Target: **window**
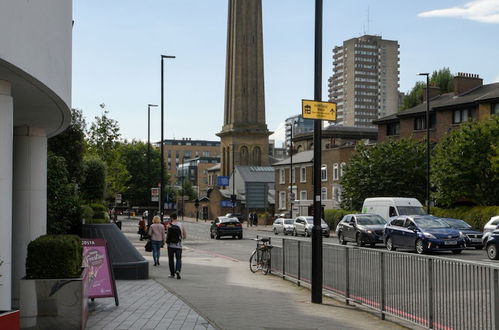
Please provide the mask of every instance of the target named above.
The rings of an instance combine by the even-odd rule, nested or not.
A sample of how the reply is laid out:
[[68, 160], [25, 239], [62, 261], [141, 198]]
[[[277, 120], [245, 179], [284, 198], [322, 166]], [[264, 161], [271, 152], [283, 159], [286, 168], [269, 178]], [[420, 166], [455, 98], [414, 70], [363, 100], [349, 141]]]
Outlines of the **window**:
[[345, 171], [346, 163], [344, 162], [342, 162], [340, 166], [340, 177], [343, 177]]
[[192, 155], [191, 151], [185, 151], [184, 154], [184, 158], [191, 158], [191, 153]]
[[499, 113], [499, 103], [495, 103], [497, 104], [493, 104], [491, 110], [491, 115], [498, 115]]
[[334, 163], [333, 166], [333, 180], [338, 180], [339, 178], [339, 167], [338, 163]]
[[400, 122], [395, 122], [397, 123], [388, 123], [386, 127], [387, 129], [387, 133], [386, 131], [387, 136], [400, 135]]
[[322, 188], [321, 189], [321, 199], [322, 201], [327, 200], [327, 189], [328, 188], [324, 187]]
[[458, 110], [454, 110], [453, 113], [453, 124], [457, 124], [468, 121], [471, 117], [471, 113], [470, 109], [460, 109]]
[[279, 168], [279, 182], [280, 184], [284, 184], [285, 182], [285, 169], [281, 168], [280, 170]]
[[321, 180], [323, 181], [327, 181], [327, 167], [326, 165], [322, 165], [321, 170]]
[[280, 191], [279, 194], [279, 209], [286, 209], [286, 192], [284, 191]]
[[307, 200], [307, 191], [305, 190], [301, 191], [300, 192], [300, 200]]
[[301, 167], [300, 170], [300, 182], [306, 182], [306, 167]]
[[210, 155], [209, 151], [203, 151], [203, 157], [209, 157]]
[[[426, 113], [425, 115], [414, 118], [414, 130], [422, 130], [426, 129]], [[430, 113], [430, 129], [435, 129], [436, 117], [435, 113]]]

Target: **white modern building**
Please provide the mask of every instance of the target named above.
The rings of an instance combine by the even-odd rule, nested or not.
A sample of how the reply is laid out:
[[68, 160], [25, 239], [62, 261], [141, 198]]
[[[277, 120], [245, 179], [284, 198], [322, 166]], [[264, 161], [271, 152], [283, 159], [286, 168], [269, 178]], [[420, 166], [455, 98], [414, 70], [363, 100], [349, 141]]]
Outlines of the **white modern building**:
[[344, 41], [342, 46], [338, 46], [333, 49], [333, 74], [329, 79], [329, 102], [337, 102], [337, 125], [357, 127], [376, 127], [371, 121], [396, 113], [399, 107], [399, 46], [397, 41], [386, 40], [374, 35], [366, 35]]
[[0, 212], [0, 310], [8, 310], [18, 307], [19, 287], [19, 280], [25, 276], [25, 262], [27, 246], [30, 241], [46, 233], [47, 201], [47, 139], [63, 131], [70, 123], [72, 52], [72, 0], [0, 0]]

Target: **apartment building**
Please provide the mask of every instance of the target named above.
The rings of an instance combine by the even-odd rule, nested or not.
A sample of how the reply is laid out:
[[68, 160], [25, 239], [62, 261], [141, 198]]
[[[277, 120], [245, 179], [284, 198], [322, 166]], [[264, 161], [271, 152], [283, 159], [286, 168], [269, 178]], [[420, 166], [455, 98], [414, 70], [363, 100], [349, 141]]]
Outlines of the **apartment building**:
[[329, 79], [328, 87], [329, 101], [337, 103], [337, 125], [352, 126], [375, 127], [371, 121], [396, 113], [399, 108], [399, 46], [397, 41], [385, 40], [380, 36], [370, 35], [365, 35], [360, 37], [344, 41], [342, 46], [338, 46], [333, 49], [333, 74]]
[[[164, 153], [166, 170], [170, 178], [170, 184], [175, 184], [177, 175], [177, 167], [189, 160], [200, 157], [216, 157], [220, 158], [220, 154], [221, 150], [220, 145], [220, 141], [194, 140], [187, 138], [183, 138], [180, 140], [172, 139], [164, 140]], [[159, 143], [156, 144], [159, 148]]]

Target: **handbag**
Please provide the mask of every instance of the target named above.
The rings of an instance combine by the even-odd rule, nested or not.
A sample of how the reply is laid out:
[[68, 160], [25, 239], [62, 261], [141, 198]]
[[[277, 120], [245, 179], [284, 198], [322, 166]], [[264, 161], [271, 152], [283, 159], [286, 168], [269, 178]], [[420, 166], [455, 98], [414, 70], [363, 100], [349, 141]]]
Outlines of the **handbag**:
[[145, 245], [145, 251], [147, 252], [151, 252], [152, 250], [152, 244], [151, 240], [148, 240]]

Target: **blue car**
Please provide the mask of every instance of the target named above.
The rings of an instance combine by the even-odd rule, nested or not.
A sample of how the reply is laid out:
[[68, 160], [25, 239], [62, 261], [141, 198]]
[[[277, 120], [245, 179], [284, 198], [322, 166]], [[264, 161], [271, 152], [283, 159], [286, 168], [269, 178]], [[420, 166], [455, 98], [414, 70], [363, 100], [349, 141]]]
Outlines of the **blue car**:
[[483, 233], [479, 231], [473, 229], [472, 226], [463, 220], [459, 219], [447, 218], [442, 218], [448, 225], [455, 229], [459, 230], [464, 236], [466, 247], [472, 247], [476, 249], [482, 249], [483, 245], [482, 241]]
[[451, 251], [455, 254], [460, 254], [465, 247], [465, 237], [460, 231], [452, 228], [444, 221], [437, 217], [429, 215], [406, 215], [394, 218], [385, 226], [383, 239], [386, 247], [389, 251], [395, 251], [397, 248], [415, 250], [419, 255], [430, 251]]

